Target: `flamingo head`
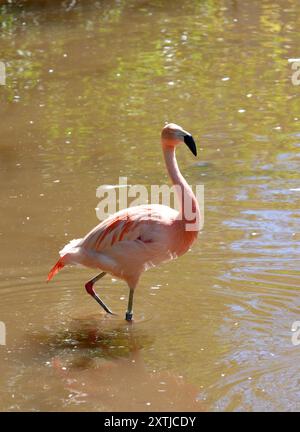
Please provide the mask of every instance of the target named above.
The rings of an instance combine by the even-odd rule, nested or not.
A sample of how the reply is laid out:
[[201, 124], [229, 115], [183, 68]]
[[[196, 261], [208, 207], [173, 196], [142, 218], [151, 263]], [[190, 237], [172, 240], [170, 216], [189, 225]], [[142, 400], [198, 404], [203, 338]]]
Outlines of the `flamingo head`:
[[163, 146], [171, 147], [175, 147], [180, 144], [184, 142], [195, 156], [197, 156], [197, 151], [195, 142], [191, 134], [178, 125], [173, 123], [168, 123], [170, 124], [166, 124], [162, 130], [161, 137]]

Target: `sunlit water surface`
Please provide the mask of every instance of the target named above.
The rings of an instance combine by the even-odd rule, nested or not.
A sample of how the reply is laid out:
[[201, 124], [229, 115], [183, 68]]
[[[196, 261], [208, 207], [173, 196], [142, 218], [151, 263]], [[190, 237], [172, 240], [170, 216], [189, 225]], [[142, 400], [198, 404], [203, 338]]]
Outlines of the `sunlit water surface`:
[[[0, 86], [0, 243], [0, 320], [7, 326], [6, 345], [0, 347], [1, 410], [300, 410], [299, 373], [299, 348], [291, 343], [291, 324], [300, 318], [299, 226], [300, 218], [300, 87], [292, 86], [289, 59], [299, 56], [300, 5], [295, 1], [181, 1], [175, 2], [122, 0], [118, 1], [52, 2], [34, 1], [0, 6], [0, 59], [6, 63], [6, 86]], [[128, 291], [124, 283], [107, 277], [100, 281], [97, 289], [105, 301], [118, 315], [114, 317], [105, 316], [84, 290], [84, 283], [95, 274], [87, 269], [65, 269], [48, 286], [45, 282], [48, 271], [57, 259], [59, 249], [71, 239], [80, 237], [96, 224], [97, 186], [104, 184], [117, 184], [120, 176], [127, 176], [129, 184], [162, 184], [168, 182], [161, 154], [159, 134], [164, 121], [175, 121], [193, 133], [198, 143], [199, 155], [197, 160], [183, 147], [178, 153], [179, 164], [189, 183], [205, 185], [205, 223], [198, 241], [190, 252], [180, 259], [145, 273], [135, 294], [135, 325], [129, 326], [123, 321]]]

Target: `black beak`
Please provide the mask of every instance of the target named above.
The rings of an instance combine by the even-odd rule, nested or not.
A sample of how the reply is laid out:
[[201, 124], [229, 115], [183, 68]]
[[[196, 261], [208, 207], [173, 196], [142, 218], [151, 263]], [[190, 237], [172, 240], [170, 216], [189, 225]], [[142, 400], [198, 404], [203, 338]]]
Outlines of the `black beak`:
[[197, 156], [197, 150], [195, 142], [192, 136], [193, 135], [187, 134], [184, 137], [184, 141], [185, 143], [194, 155]]

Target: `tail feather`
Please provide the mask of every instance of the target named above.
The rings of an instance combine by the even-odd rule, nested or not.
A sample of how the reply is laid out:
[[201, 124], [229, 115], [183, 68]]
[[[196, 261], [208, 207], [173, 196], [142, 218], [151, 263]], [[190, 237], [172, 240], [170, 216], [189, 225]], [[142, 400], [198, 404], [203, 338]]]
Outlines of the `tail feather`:
[[65, 257], [61, 257], [53, 267], [50, 271], [47, 278], [47, 282], [48, 282], [62, 269], [65, 265], [63, 258]]

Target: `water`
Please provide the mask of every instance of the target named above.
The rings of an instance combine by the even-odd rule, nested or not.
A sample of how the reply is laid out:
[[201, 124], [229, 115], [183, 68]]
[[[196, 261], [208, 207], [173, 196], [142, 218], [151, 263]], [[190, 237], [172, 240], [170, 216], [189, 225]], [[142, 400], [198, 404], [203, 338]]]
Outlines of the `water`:
[[[260, 1], [248, 2], [215, 1], [170, 3], [130, 1], [41, 2], [33, 1], [1, 6], [0, 60], [5, 62], [7, 75], [6, 86], [0, 86], [0, 194], [1, 212], [0, 229], [1, 251], [0, 287], [1, 299], [0, 320], [6, 324], [8, 344], [0, 347], [1, 410], [300, 410], [298, 348], [291, 343], [291, 326], [300, 316], [298, 289], [300, 282], [299, 264], [300, 132], [300, 87], [292, 86], [289, 59], [299, 57], [299, 4], [295, 1]], [[118, 317], [106, 317], [84, 290], [84, 283], [95, 274], [87, 269], [65, 269], [48, 286], [45, 282], [48, 271], [57, 259], [57, 251], [69, 240], [80, 237], [96, 224], [96, 189], [101, 184], [117, 184], [120, 176], [127, 176], [129, 184], [161, 184], [167, 181], [159, 140], [160, 130], [165, 121], [175, 121], [194, 134], [200, 152], [197, 161], [183, 148], [177, 153], [181, 170], [191, 184], [205, 184], [205, 224], [197, 243], [189, 253], [177, 260], [145, 273], [136, 292], [135, 303], [136, 323], [131, 327], [123, 321], [128, 291], [124, 283], [105, 277], [96, 289]]]

